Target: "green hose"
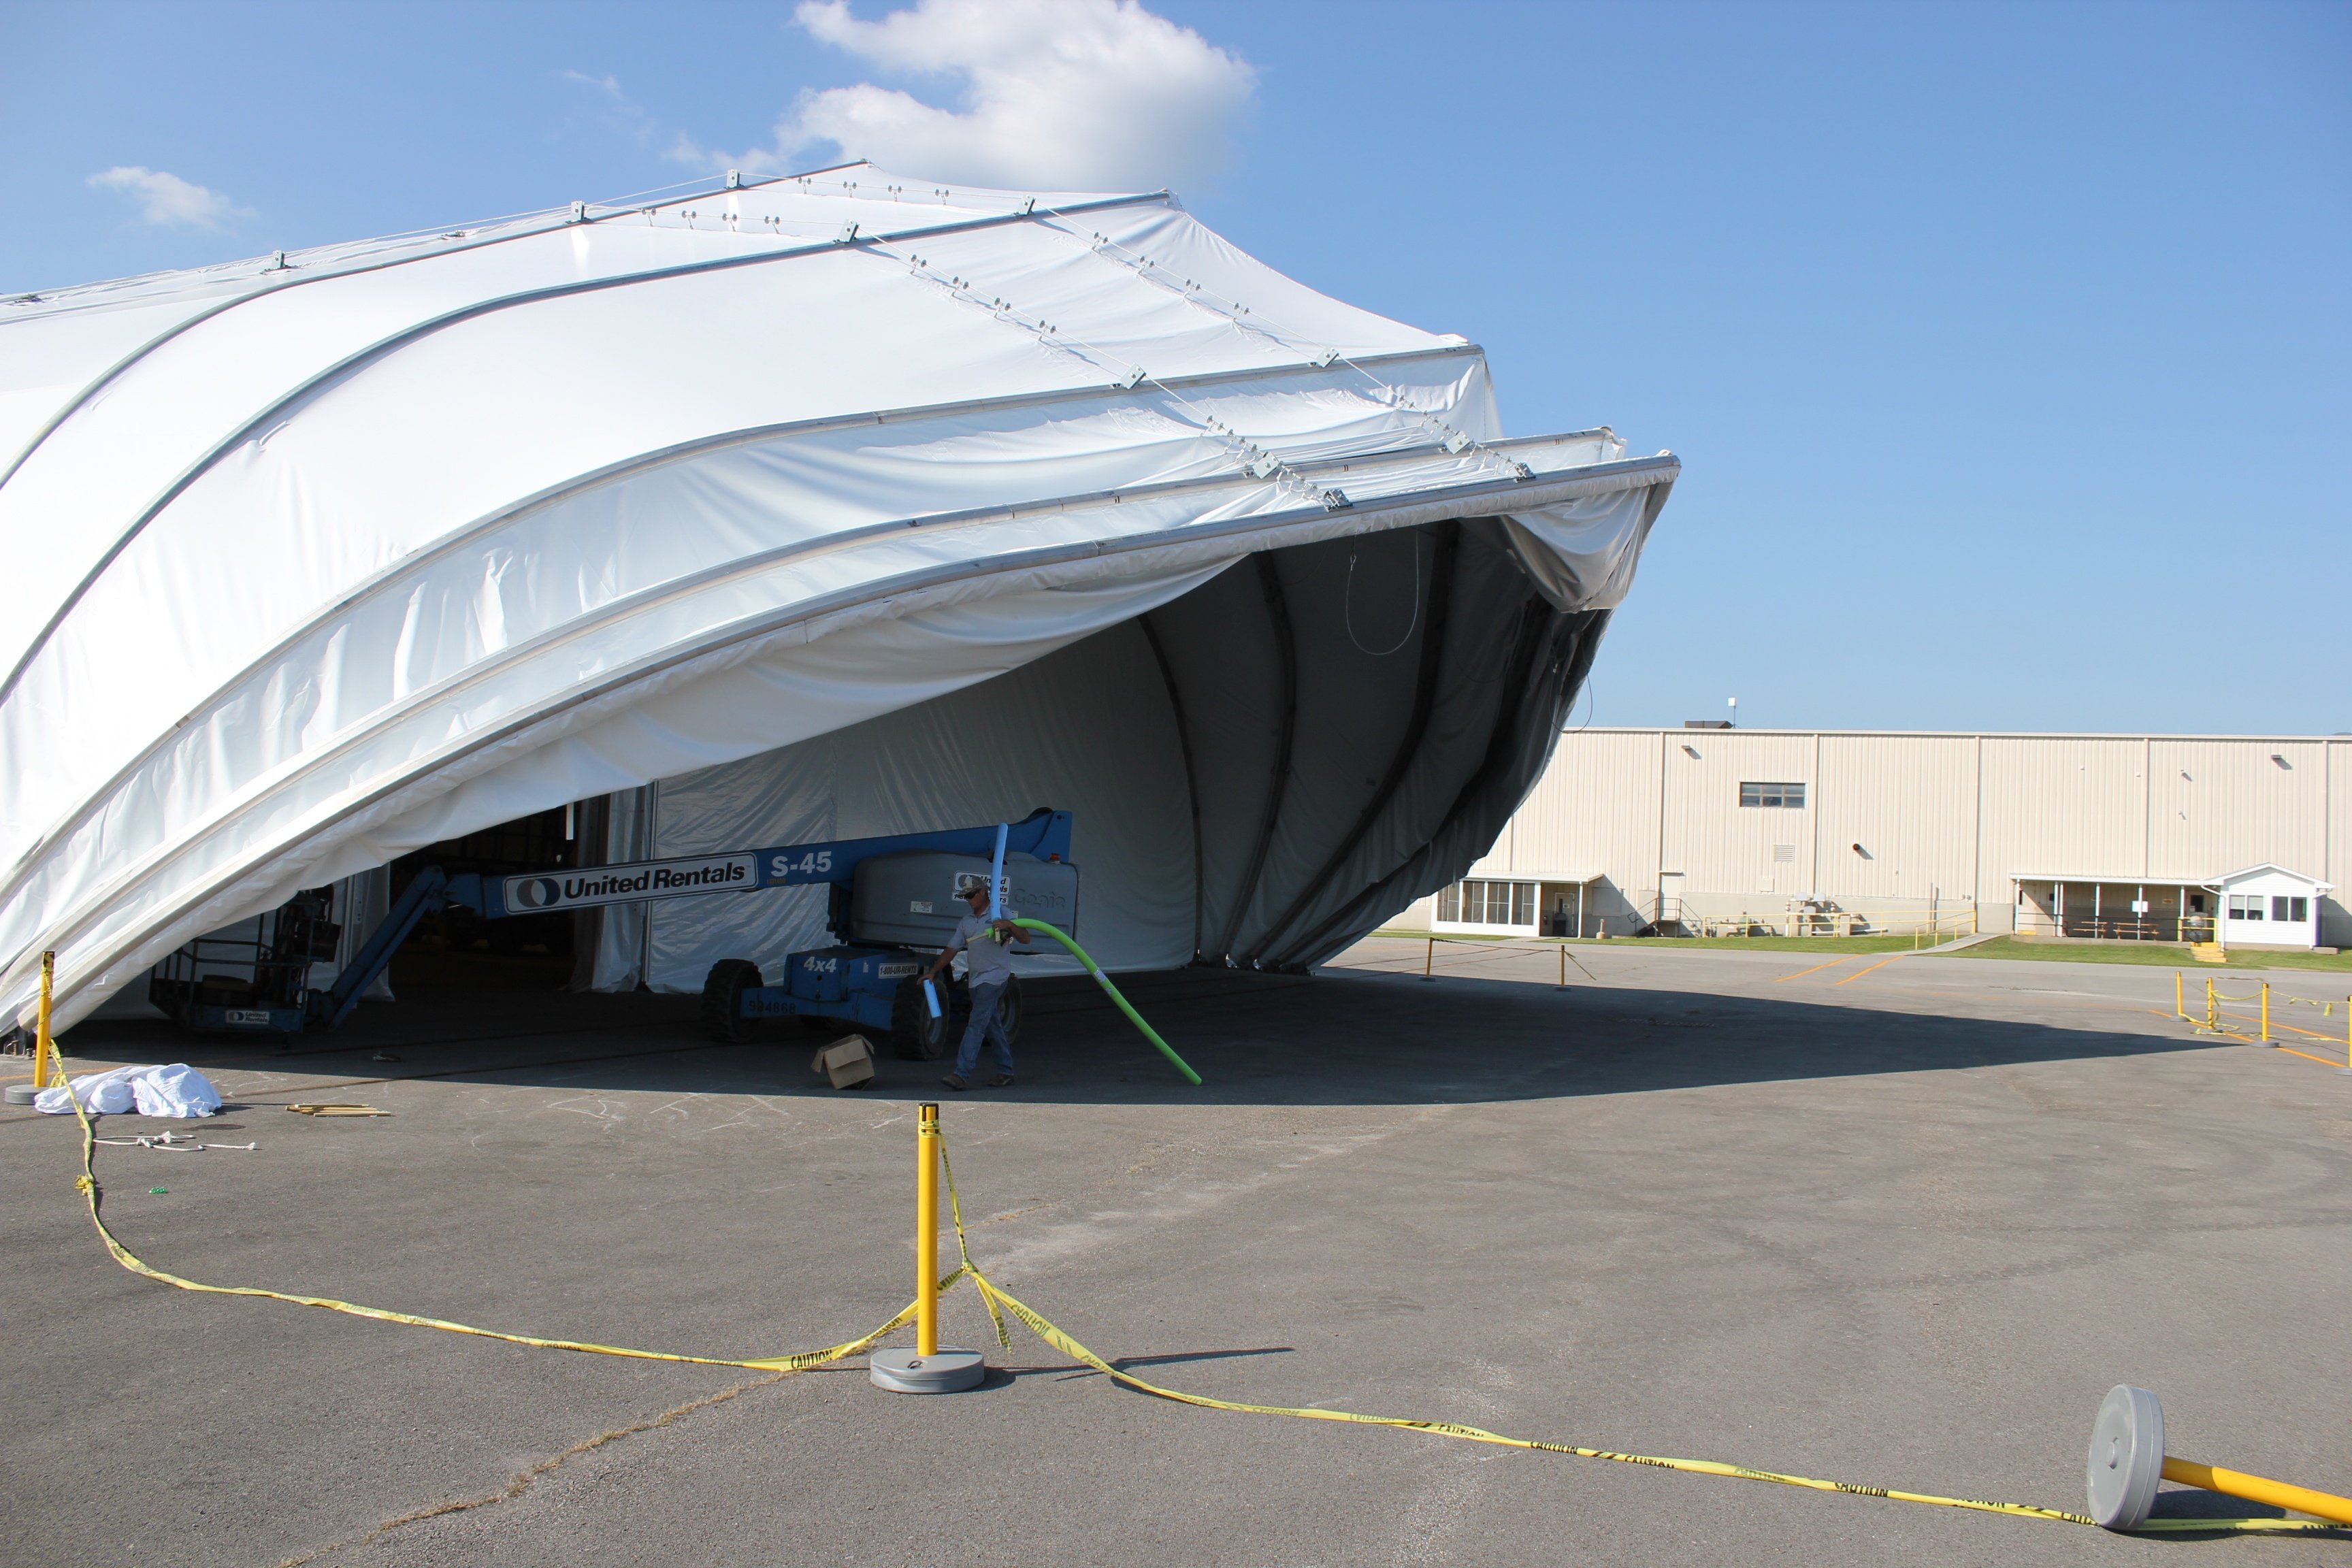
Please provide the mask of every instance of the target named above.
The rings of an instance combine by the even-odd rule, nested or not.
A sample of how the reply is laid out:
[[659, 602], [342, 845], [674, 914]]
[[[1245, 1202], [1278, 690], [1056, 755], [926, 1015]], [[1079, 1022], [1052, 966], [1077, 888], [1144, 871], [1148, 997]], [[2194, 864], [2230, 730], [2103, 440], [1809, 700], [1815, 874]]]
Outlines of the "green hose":
[[1163, 1054], [1193, 1086], [1201, 1086], [1202, 1079], [1162, 1038], [1121, 994], [1095, 962], [1070, 936], [1046, 921], [1026, 918], [1014, 918], [1013, 925], [1045, 933], [1057, 941], [1073, 954], [1138, 1029]]

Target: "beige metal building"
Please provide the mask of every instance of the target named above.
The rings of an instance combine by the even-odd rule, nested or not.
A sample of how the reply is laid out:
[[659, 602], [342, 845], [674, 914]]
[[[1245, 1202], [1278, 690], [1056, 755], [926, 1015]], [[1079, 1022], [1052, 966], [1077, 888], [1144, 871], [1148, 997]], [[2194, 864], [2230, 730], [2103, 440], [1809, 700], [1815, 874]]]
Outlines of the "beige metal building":
[[1589, 729], [1563, 734], [1549, 771], [1467, 880], [1407, 910], [1397, 928], [1556, 935], [1625, 934], [1653, 924], [1695, 931], [1787, 930], [1824, 934], [1914, 926], [2171, 941], [2210, 936], [2222, 878], [2268, 862], [2333, 890], [2316, 899], [2317, 942], [2352, 946], [2352, 920], [2337, 896], [2352, 870], [2352, 737], [2250, 737], [1772, 731]]

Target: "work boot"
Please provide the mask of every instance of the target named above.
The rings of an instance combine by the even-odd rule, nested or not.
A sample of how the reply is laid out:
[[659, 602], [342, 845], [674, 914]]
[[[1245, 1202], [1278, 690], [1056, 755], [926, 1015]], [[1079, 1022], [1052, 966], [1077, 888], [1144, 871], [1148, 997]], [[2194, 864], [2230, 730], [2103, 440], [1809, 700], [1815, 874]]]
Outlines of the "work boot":
[[992, 1089], [1009, 1087], [1014, 1083], [1014, 1077], [1010, 1072], [1000, 1072], [988, 1079], [985, 1086]]
[[961, 1073], [951, 1072], [943, 1078], [942, 1084], [952, 1090], [961, 1092], [968, 1089], [970, 1085]]

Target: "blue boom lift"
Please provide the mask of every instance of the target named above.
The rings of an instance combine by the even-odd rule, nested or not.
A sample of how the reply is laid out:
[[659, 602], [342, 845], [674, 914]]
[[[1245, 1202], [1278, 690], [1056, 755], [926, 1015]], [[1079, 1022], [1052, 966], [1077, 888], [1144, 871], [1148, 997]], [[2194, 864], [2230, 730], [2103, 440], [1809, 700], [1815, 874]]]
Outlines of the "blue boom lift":
[[[253, 939], [199, 939], [165, 960], [150, 983], [150, 1001], [189, 1030], [293, 1036], [307, 1027], [339, 1027], [425, 914], [446, 907], [466, 907], [486, 919], [761, 888], [826, 884], [834, 945], [790, 955], [782, 984], [768, 985], [753, 962], [729, 958], [712, 965], [702, 995], [703, 1028], [716, 1040], [743, 1041], [759, 1020], [801, 1017], [886, 1037], [903, 1058], [936, 1059], [959, 1035], [969, 1005], [963, 984], [925, 985], [919, 953], [946, 946], [969, 889], [997, 884], [1003, 905], [1076, 931], [1077, 868], [1070, 863], [1071, 815], [1043, 807], [1017, 823], [499, 877], [422, 869], [326, 991], [307, 985], [311, 964], [333, 957], [341, 937], [325, 889], [304, 891], [258, 925]], [[1007, 1032], [1017, 1033], [1021, 1005], [1016, 978], [1002, 1003]]]

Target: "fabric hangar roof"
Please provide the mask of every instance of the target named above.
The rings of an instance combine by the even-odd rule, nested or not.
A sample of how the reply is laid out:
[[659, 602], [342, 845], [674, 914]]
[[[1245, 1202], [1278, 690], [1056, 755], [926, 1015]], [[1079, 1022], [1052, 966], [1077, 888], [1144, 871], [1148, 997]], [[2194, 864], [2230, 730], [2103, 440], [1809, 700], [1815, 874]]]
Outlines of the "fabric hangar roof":
[[1620, 600], [1679, 465], [1669, 454], [1633, 459], [1608, 428], [1506, 440], [1478, 348], [1357, 310], [1271, 270], [1200, 224], [1169, 194], [1013, 193], [942, 184], [859, 164], [765, 179], [0, 300], [0, 547], [11, 562], [13, 613], [0, 628], [0, 1010], [25, 1015], [43, 950], [56, 949], [66, 1023], [189, 938], [423, 845], [537, 809], [754, 755], [939, 698], [1169, 604], [1251, 553], [1481, 518], [1549, 614], [1601, 616]]

